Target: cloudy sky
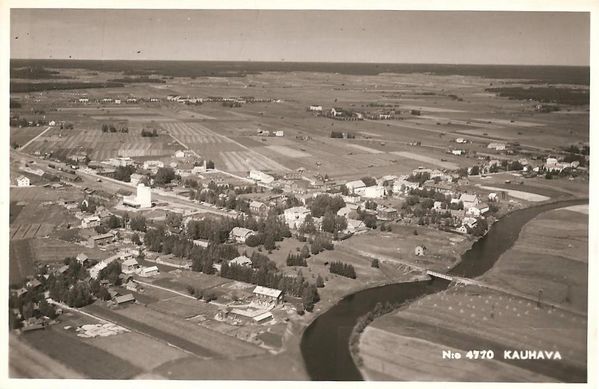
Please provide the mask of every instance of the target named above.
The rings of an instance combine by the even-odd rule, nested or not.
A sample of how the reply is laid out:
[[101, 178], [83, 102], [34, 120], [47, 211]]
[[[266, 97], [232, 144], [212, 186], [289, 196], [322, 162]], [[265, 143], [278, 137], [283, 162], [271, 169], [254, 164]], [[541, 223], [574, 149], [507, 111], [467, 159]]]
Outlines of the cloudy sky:
[[11, 58], [131, 59], [174, 60], [225, 60], [420, 63], [586, 65], [589, 65], [589, 13], [496, 12], [336, 11], [284, 11], [122, 10], [23, 9], [11, 9]]

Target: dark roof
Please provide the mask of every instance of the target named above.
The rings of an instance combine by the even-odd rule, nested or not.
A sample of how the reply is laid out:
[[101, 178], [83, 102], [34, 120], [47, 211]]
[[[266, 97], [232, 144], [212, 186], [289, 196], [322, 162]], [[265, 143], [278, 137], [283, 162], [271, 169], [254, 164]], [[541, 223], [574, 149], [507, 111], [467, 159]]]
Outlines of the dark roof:
[[114, 299], [117, 304], [120, 304], [130, 302], [134, 302], [135, 300], [134, 296], [131, 294], [125, 294], [127, 295], [119, 296], [118, 296]]

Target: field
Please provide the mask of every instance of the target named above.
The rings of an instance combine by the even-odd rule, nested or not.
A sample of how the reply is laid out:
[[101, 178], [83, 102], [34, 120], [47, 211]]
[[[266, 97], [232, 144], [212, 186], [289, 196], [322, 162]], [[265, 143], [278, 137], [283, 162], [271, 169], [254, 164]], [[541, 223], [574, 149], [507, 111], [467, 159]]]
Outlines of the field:
[[[197, 152], [201, 157], [215, 161], [217, 168], [240, 174], [253, 169], [281, 172], [302, 167], [309, 173], [325, 173], [334, 178], [363, 175], [403, 174], [418, 166], [449, 169], [472, 165], [472, 159], [447, 154], [457, 137], [466, 137], [473, 143], [462, 146], [473, 151], [486, 151], [486, 144], [492, 141], [514, 141], [527, 148], [551, 150], [573, 141], [588, 142], [588, 113], [585, 106], [569, 107], [553, 113], [535, 112], [535, 102], [510, 100], [485, 91], [489, 83], [485, 79], [444, 74], [399, 74], [361, 75], [297, 72], [290, 78], [281, 73], [266, 72], [247, 75], [238, 79], [212, 77], [171, 79], [162, 84], [135, 83], [127, 86], [128, 95], [140, 97], [159, 97], [161, 102], [122, 105], [91, 103], [85, 105], [74, 103], [70, 91], [47, 91], [37, 105], [46, 107], [50, 119], [72, 121], [75, 125], [74, 131], [53, 129], [30, 145], [28, 151], [51, 151], [67, 154], [81, 147], [95, 160], [118, 156], [166, 158], [183, 145]], [[320, 104], [326, 109], [336, 106], [354, 110], [376, 110], [378, 106], [398, 110], [399, 120], [338, 121], [314, 116], [305, 110], [309, 104]], [[164, 101], [168, 93], [201, 97], [251, 95], [257, 98], [278, 99], [277, 102], [245, 104], [238, 108], [225, 107], [218, 103], [205, 103], [201, 105], [186, 105]], [[121, 87], [85, 90], [91, 100], [122, 95]], [[130, 134], [103, 134], [100, 130], [102, 123], [112, 123], [129, 126]], [[140, 138], [139, 133], [143, 126], [159, 128], [161, 135], [157, 138]], [[355, 140], [330, 139], [332, 130], [356, 134]], [[256, 137], [256, 130], [284, 131], [284, 137]], [[104, 82], [115, 75], [98, 71], [97, 80]], [[73, 78], [85, 73], [77, 69], [62, 69]], [[15, 113], [26, 114], [28, 102]], [[411, 115], [411, 109], [420, 109], [421, 115]], [[502, 80], [508, 86], [514, 80]], [[22, 94], [14, 93], [14, 98], [19, 99]], [[421, 142], [421, 146], [410, 146], [415, 142]]]
[[[456, 381], [493, 382], [519, 381], [554, 382], [551, 378], [538, 374], [532, 374], [524, 369], [495, 360], [469, 360], [463, 359], [450, 364], [442, 360], [443, 351], [450, 350], [456, 352], [455, 348], [421, 339], [403, 335], [382, 328], [369, 326], [364, 332], [362, 341], [360, 345], [365, 351], [361, 355], [365, 365], [365, 378], [370, 381], [388, 381], [392, 380], [409, 381], [447, 381], [447, 377], [454, 377]], [[399, 351], [409, 349], [410, 353]], [[431, 366], [434, 366], [434, 371], [431, 375]], [[369, 350], [378, 350], [371, 354]]]
[[525, 294], [535, 296], [542, 290], [542, 299], [552, 303], [568, 305], [582, 312], [586, 312], [588, 295], [587, 286], [588, 250], [588, 215], [570, 210], [554, 210], [540, 215], [524, 227], [516, 244], [502, 256], [493, 268], [480, 279], [490, 283], [503, 286]]
[[[93, 160], [102, 160], [117, 156], [136, 157], [155, 157], [172, 155], [180, 146], [167, 135], [162, 135], [155, 138], [141, 137], [138, 131], [131, 129], [129, 133], [102, 133], [99, 127], [97, 129], [68, 130], [52, 129], [33, 142], [26, 150], [31, 153], [38, 152], [42, 153], [51, 152], [56, 155], [64, 157], [77, 152], [85, 152]], [[98, 122], [98, 126], [103, 122]]]
[[25, 145], [29, 141], [37, 136], [48, 127], [44, 126], [40, 127], [26, 127], [20, 128], [14, 127], [10, 127], [10, 138], [11, 142], [14, 142], [21, 146]]
[[[461, 254], [473, 241], [459, 234], [444, 232], [429, 228], [392, 225], [392, 232], [382, 232], [378, 231], [357, 235], [343, 242], [342, 245], [356, 252], [366, 253], [371, 256], [379, 256], [385, 262], [401, 264], [401, 263], [417, 265], [426, 268], [445, 272], [448, 268], [453, 266], [458, 261]], [[419, 245], [427, 248], [425, 256], [415, 256], [414, 249]], [[414, 229], [418, 234], [414, 236]]]
[[83, 375], [63, 365], [24, 342], [12, 333], [9, 337], [9, 376], [12, 378], [37, 378], [42, 377], [49, 379], [69, 378], [71, 379], [84, 378]]
[[[395, 312], [376, 319], [360, 338], [360, 353], [364, 361], [364, 372], [374, 379], [441, 380], [458, 381], [471, 374], [485, 381], [545, 382], [552, 381], [582, 382], [586, 380], [587, 234], [587, 216], [580, 207], [575, 210], [554, 210], [539, 215], [525, 226], [513, 248], [504, 253], [493, 268], [479, 279], [484, 282], [528, 296], [524, 298], [474, 286], [456, 286], [437, 294], [425, 297]], [[440, 359], [442, 349], [458, 351], [493, 349], [496, 356], [495, 361], [483, 363], [479, 361]], [[559, 351], [563, 360], [509, 360], [503, 358], [503, 350], [538, 350]], [[435, 371], [422, 369], [421, 359], [435, 361]], [[557, 309], [547, 305], [538, 306], [534, 301], [540, 297], [543, 303], [558, 304]]]
[[25, 334], [22, 338], [29, 344], [36, 349], [44, 353], [53, 359], [83, 375], [90, 378], [101, 379], [124, 379], [131, 378], [140, 373], [140, 369], [118, 356], [82, 341], [75, 334], [68, 334], [60, 330], [51, 328], [43, 331], [35, 331]]

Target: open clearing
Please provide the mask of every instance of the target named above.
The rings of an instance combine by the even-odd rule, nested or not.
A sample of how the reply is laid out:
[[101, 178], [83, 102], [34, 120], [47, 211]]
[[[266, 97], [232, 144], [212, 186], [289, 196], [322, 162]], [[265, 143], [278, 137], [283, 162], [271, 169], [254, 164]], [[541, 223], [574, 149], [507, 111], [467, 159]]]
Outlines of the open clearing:
[[[452, 347], [402, 335], [377, 327], [368, 326], [364, 331], [360, 345], [362, 351], [360, 355], [366, 367], [367, 378], [377, 380], [424, 381], [446, 381], [450, 376], [452, 381], [460, 381], [481, 382], [498, 381], [503, 382], [508, 381], [555, 382], [551, 378], [538, 374], [533, 374], [523, 369], [503, 363], [497, 360], [470, 360], [464, 359], [467, 350], [459, 350]], [[448, 363], [442, 359], [443, 351], [461, 351], [463, 359]], [[409, 354], [402, 350], [410, 350]]]
[[589, 208], [588, 204], [584, 204], [586, 205], [579, 205], [562, 208], [565, 210], [568, 210], [581, 213], [587, 215], [589, 214]]
[[43, 331], [34, 331], [21, 336], [25, 341], [30, 344], [36, 349], [44, 353], [53, 359], [65, 365], [83, 375], [90, 378], [101, 379], [124, 379], [131, 378], [141, 372], [141, 369], [120, 358], [119, 356], [111, 354], [101, 349], [81, 341], [75, 334], [67, 334], [61, 331], [50, 328]]
[[301, 158], [310, 157], [311, 155], [312, 154], [295, 149], [286, 146], [272, 145], [270, 146], [266, 146], [266, 148], [274, 151], [286, 157], [293, 158]]
[[481, 185], [476, 185], [483, 189], [495, 191], [505, 191], [509, 196], [527, 201], [534, 202], [539, 202], [548, 200], [551, 198], [546, 196], [538, 194], [510, 189], [501, 188]]
[[360, 145], [348, 143], [347, 146], [350, 147], [363, 151], [367, 153], [376, 154], [380, 154], [384, 153], [383, 151]]
[[[530, 301], [506, 296], [488, 290], [475, 287], [454, 287], [443, 292], [427, 296], [392, 314], [384, 315], [373, 322], [371, 327], [407, 337], [421, 339], [450, 349], [465, 350], [494, 350], [496, 359], [521, 369], [529, 370], [535, 376], [541, 375], [560, 380], [574, 380], [578, 382], [586, 378], [586, 319], [546, 307], [540, 308]], [[407, 347], [396, 348], [390, 357], [379, 341], [368, 339], [369, 331], [362, 335], [361, 345], [366, 354], [376, 357], [371, 365], [366, 358], [366, 368], [376, 370], [380, 366], [375, 360], [382, 358], [393, 360], [404, 359], [421, 352]], [[459, 381], [462, 377], [462, 369], [467, 369], [471, 362], [465, 360], [437, 359], [437, 353], [428, 356], [436, 360], [436, 369], [429, 371], [429, 376], [436, 380]], [[503, 360], [503, 350], [559, 350], [563, 360]], [[497, 368], [488, 380], [530, 381], [530, 375], [521, 375], [516, 371]], [[417, 375], [422, 368], [422, 364], [416, 362], [403, 367]], [[439, 369], [446, 372], [438, 376]]]
[[410, 152], [402, 151], [395, 151], [391, 154], [395, 154], [405, 158], [416, 160], [424, 163], [436, 166], [447, 169], [457, 169], [459, 166], [456, 164], [449, 162], [445, 162], [435, 158], [429, 157], [425, 155]]
[[492, 269], [483, 276], [482, 280], [492, 284], [500, 285], [534, 297], [542, 290], [542, 299], [549, 302], [569, 305], [581, 311], [587, 311], [588, 214], [561, 209], [546, 212], [538, 216], [526, 225], [521, 232], [518, 240], [512, 248], [503, 254]]
[[76, 379], [85, 378], [83, 375], [65, 366], [22, 341], [22, 338], [12, 334], [9, 337], [9, 378], [38, 378], [42, 377], [46, 379], [63, 379], [61, 378]]
[[247, 151], [239, 151], [221, 152], [220, 155], [226, 166], [226, 170], [236, 172], [245, 172], [251, 170], [280, 171], [286, 171], [290, 170], [279, 163], [252, 150]]
[[120, 358], [143, 370], [152, 370], [164, 363], [188, 356], [188, 354], [176, 348], [135, 332], [130, 332], [117, 335], [104, 337], [98, 337], [90, 339], [85, 339], [84, 341], [94, 346]]

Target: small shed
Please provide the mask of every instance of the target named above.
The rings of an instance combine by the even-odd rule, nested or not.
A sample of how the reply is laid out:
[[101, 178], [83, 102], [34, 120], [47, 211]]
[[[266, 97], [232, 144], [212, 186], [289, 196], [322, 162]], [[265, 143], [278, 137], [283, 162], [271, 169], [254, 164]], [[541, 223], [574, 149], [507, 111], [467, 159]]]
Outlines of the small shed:
[[427, 250], [425, 246], [417, 246], [415, 249], [415, 255], [418, 256], [424, 256], [426, 254], [426, 250]]
[[118, 305], [124, 305], [122, 304], [132, 303], [136, 301], [134, 295], [129, 293], [121, 296], [118, 296], [114, 298], [114, 302]]

